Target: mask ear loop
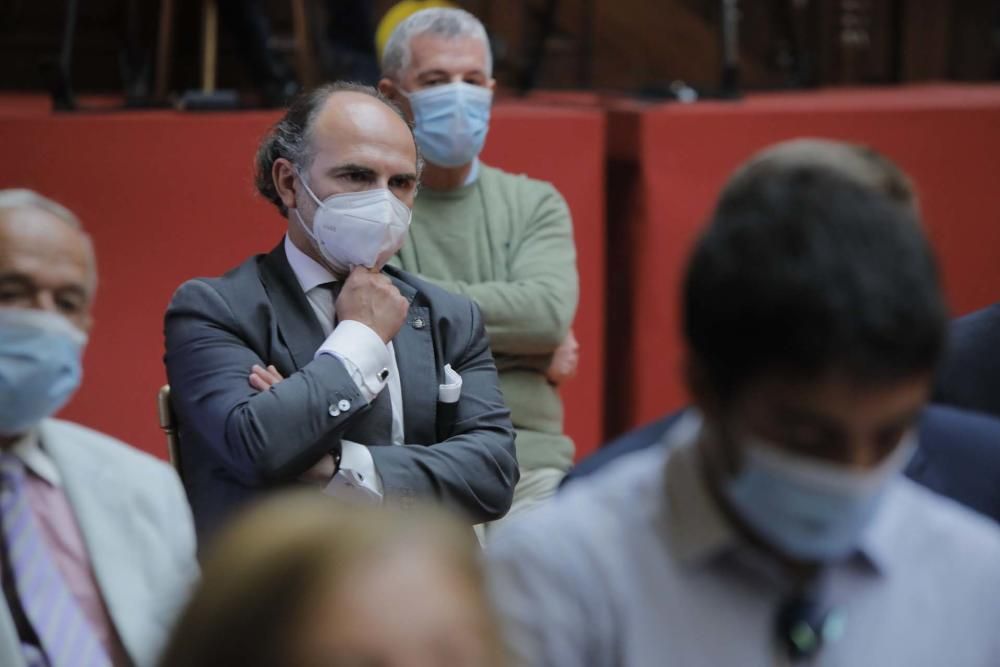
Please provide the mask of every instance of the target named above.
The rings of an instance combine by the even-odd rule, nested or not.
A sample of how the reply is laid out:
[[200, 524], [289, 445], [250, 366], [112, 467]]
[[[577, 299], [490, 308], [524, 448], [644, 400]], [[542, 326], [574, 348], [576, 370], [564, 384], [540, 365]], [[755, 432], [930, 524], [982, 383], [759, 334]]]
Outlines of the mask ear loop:
[[[311, 241], [314, 247], [319, 254], [325, 258], [322, 248], [318, 239], [312, 229], [305, 224], [304, 220], [296, 206], [292, 210], [300, 227]], [[319, 200], [308, 185], [302, 172], [297, 167], [293, 170], [298, 179], [317, 206], [317, 210], [323, 206], [322, 202]]]
[[297, 167], [293, 170], [307, 192], [319, 208], [323, 206], [323, 204], [314, 193], [309, 186], [303, 173]]

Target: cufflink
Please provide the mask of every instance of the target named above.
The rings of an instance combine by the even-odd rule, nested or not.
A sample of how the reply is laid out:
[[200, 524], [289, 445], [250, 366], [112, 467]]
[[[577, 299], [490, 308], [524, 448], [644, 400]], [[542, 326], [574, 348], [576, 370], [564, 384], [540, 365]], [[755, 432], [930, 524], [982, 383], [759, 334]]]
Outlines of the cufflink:
[[385, 382], [389, 375], [389, 371], [387, 368], [383, 368], [382, 370], [377, 373], [377, 377], [380, 382]]
[[425, 322], [422, 318], [418, 317], [412, 321], [412, 326], [417, 329], [421, 329], [425, 327]]

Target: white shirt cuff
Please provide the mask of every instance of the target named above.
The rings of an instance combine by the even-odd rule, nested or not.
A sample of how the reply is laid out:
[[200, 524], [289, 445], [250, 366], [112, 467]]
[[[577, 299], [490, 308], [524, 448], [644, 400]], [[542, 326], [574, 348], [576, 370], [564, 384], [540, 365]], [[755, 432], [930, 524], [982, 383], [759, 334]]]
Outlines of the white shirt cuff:
[[340, 468], [324, 489], [324, 493], [352, 503], [375, 505], [381, 504], [383, 499], [383, 486], [370, 452], [366, 446], [347, 440], [342, 440], [342, 451]]
[[390, 363], [390, 353], [388, 347], [372, 329], [363, 323], [353, 320], [344, 320], [338, 324], [317, 351], [316, 356], [327, 354], [340, 359], [369, 404], [379, 393], [385, 387]]

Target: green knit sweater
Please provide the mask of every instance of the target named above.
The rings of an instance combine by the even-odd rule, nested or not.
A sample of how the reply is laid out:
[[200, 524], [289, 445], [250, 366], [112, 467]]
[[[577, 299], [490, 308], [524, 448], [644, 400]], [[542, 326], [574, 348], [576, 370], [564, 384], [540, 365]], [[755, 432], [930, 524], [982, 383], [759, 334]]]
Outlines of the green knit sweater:
[[558, 391], [544, 376], [555, 349], [567, 334], [578, 303], [578, 283], [571, 217], [565, 201], [552, 185], [520, 175], [515, 175], [481, 164], [477, 181], [453, 191], [421, 190], [416, 198], [408, 239], [391, 263], [454, 292], [470, 296], [481, 308], [500, 376], [500, 384], [517, 432], [516, 446], [520, 467], [527, 470], [550, 466], [568, 470], [573, 458], [573, 442], [563, 434], [563, 410]]

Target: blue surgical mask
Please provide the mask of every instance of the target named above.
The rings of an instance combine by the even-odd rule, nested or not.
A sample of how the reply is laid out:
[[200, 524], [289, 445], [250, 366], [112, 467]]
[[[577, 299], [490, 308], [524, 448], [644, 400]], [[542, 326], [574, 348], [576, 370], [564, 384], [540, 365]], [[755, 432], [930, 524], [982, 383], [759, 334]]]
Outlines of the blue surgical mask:
[[87, 336], [62, 316], [43, 311], [17, 308], [0, 308], [0, 435], [10, 436], [22, 434], [43, 419], [52, 415], [65, 405], [78, 387], [82, 378], [81, 359]]
[[774, 547], [790, 556], [804, 561], [827, 562], [844, 558], [857, 548], [864, 530], [876, 512], [887, 484], [905, 468], [915, 449], [915, 438], [907, 436], [887, 459], [873, 469], [861, 470], [792, 454], [758, 439], [750, 438], [744, 443], [742, 469], [723, 483], [722, 492], [732, 508], [754, 533]]
[[416, 141], [425, 159], [435, 165], [446, 167], [458, 167], [470, 163], [482, 150], [488, 130], [493, 93], [489, 88], [460, 82], [436, 86], [405, 94], [409, 99], [414, 117]]

